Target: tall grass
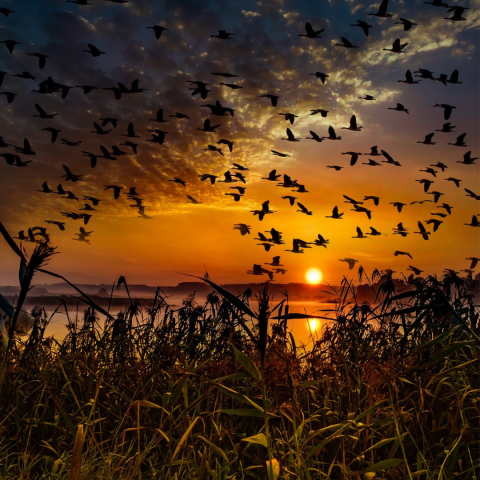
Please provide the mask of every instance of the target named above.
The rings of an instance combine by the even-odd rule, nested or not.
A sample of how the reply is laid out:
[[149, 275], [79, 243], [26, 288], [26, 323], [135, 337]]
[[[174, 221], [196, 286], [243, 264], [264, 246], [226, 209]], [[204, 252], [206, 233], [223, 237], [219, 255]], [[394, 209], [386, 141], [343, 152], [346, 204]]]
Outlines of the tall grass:
[[428, 276], [402, 292], [397, 292], [391, 275], [375, 273], [372, 285], [382, 302], [372, 305], [356, 303], [354, 286], [346, 280], [334, 294], [340, 300], [334, 311], [324, 315], [330, 320], [309, 351], [296, 346], [287, 324], [303, 317], [289, 312], [287, 296], [275, 306], [272, 287], [266, 285], [258, 294], [258, 311], [252, 311], [249, 302], [252, 292], [236, 297], [205, 278], [213, 290], [202, 305], [191, 294], [178, 309], [173, 309], [159, 289], [149, 307], [139, 306], [132, 297], [124, 310], [100, 323], [95, 306], [89, 303], [82, 317], [68, 316], [68, 333], [62, 341], [44, 336], [49, 317], [41, 307], [34, 310], [34, 326], [26, 336], [13, 330], [10, 316], [5, 317], [11, 340], [9, 350], [1, 352], [5, 378], [0, 393], [0, 476], [5, 479], [130, 479], [135, 478], [184, 479], [374, 479], [474, 479], [479, 472], [479, 312], [464, 280], [451, 273], [439, 279]]

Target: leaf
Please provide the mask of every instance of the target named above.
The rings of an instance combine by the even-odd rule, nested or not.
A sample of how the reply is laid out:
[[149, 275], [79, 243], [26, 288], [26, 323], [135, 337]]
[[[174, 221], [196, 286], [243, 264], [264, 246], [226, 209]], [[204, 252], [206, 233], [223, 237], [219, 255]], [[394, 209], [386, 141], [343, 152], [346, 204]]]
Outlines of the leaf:
[[267, 470], [268, 480], [277, 480], [280, 474], [280, 464], [278, 460], [274, 459], [270, 460], [266, 460], [266, 466]]
[[462, 341], [453, 343], [439, 352], [434, 355], [423, 364], [424, 365], [435, 363], [447, 357], [456, 351], [463, 348], [463, 347], [474, 346], [476, 342], [472, 340], [468, 341]]
[[[217, 412], [226, 414], [239, 416], [258, 417], [264, 418], [265, 414], [262, 412], [256, 409], [218, 409]], [[276, 415], [272, 414], [268, 414], [269, 419], [270, 418], [278, 418]]]
[[299, 387], [306, 388], [317, 385], [326, 381], [334, 379], [336, 377], [327, 377], [321, 379], [313, 380], [301, 383]]
[[252, 360], [249, 357], [232, 345], [235, 355], [238, 361], [253, 378], [257, 380], [261, 380], [262, 376], [259, 370]]
[[[398, 440], [398, 438], [396, 437], [391, 437], [393, 438], [389, 438], [381, 440], [372, 446], [365, 450], [364, 450], [363, 454], [373, 449], [379, 448], [383, 446], [392, 442], [393, 441]], [[406, 432], [400, 436], [403, 438], [406, 434], [408, 432]]]
[[263, 413], [264, 411], [262, 407], [261, 407], [252, 400], [247, 397], [246, 396], [235, 391], [229, 388], [222, 385], [221, 385], [216, 384], [217, 388], [224, 393], [235, 399], [248, 404], [252, 406], [258, 410]]
[[10, 235], [1, 222], [0, 223], [0, 231], [9, 245], [12, 249], [20, 258], [24, 258], [24, 256], [22, 252]]
[[424, 344], [423, 347], [429, 347], [441, 342], [442, 342], [446, 339], [455, 331], [461, 326], [457, 325], [452, 328], [448, 330], [447, 330], [430, 341]]
[[261, 445], [267, 448], [267, 439], [264, 433], [259, 433], [259, 434], [249, 437], [240, 440], [242, 441], [250, 443], [257, 444]]
[[2, 337], [2, 342], [4, 350], [7, 351], [8, 343], [8, 336], [5, 327], [2, 315], [0, 313], [0, 333]]
[[19, 273], [19, 282], [21, 287], [23, 287], [25, 279], [27, 267], [27, 263], [24, 257], [22, 257], [20, 262]]
[[280, 315], [273, 317], [269, 317], [272, 319], [283, 319], [287, 320], [302, 319], [321, 319], [332, 320], [331, 318], [322, 316], [317, 316], [308, 314], [296, 313], [289, 313], [287, 314]]
[[214, 444], [206, 438], [200, 435], [198, 435], [198, 438], [202, 439], [204, 441], [214, 449], [224, 460], [228, 462], [228, 458], [223, 450], [219, 447]]
[[146, 400], [138, 400], [134, 402], [133, 401], [132, 406], [140, 407], [153, 408], [161, 409], [168, 415], [170, 415], [170, 413], [162, 407], [154, 403], [150, 402]]
[[14, 316], [14, 311], [13, 307], [4, 296], [0, 294], [0, 309], [4, 311], [6, 315], [7, 315], [13, 318]]
[[183, 444], [184, 444], [188, 437], [188, 436], [200, 417], [196, 417], [193, 421], [189, 426], [179, 441], [175, 449], [171, 458], [170, 463], [174, 461]]
[[373, 472], [377, 473], [382, 471], [396, 466], [403, 462], [405, 460], [398, 458], [391, 458], [393, 459], [389, 459], [381, 461], [375, 464], [370, 466], [360, 472], [361, 473]]

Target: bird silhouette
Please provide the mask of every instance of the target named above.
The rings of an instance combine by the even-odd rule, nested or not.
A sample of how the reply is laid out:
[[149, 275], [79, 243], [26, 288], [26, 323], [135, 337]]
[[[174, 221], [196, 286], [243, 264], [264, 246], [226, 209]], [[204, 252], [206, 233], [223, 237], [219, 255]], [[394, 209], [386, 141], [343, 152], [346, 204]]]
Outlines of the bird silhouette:
[[59, 114], [57, 113], [51, 114], [47, 114], [43, 108], [38, 104], [35, 104], [35, 107], [39, 114], [37, 115], [33, 115], [33, 117], [36, 117], [44, 119], [51, 119], [55, 116]]
[[317, 142], [321, 142], [323, 141], [321, 137], [313, 131], [310, 130], [311, 137], [304, 137], [307, 139], [311, 139], [316, 141]]
[[415, 80], [414, 79], [410, 70], [407, 70], [405, 74], [405, 80], [400, 80], [396, 81], [399, 82], [409, 84], [416, 84], [420, 83], [419, 81]]
[[322, 84], [325, 84], [326, 80], [329, 76], [330, 75], [320, 72], [316, 72], [314, 73], [310, 73], [309, 75], [315, 76], [321, 80]]
[[389, 51], [393, 53], [406, 53], [402, 50], [410, 43], [406, 43], [402, 44], [400, 43], [400, 39], [397, 38], [393, 43], [391, 48], [390, 49], [384, 48], [381, 50], [388, 51]]
[[309, 111], [311, 111], [310, 115], [315, 115], [320, 113], [323, 118], [327, 117], [327, 115], [329, 112], [328, 110], [322, 109], [312, 109]]
[[466, 135], [466, 133], [464, 133], [457, 137], [457, 138], [455, 142], [453, 143], [447, 143], [450, 145], [463, 147], [467, 147], [467, 145], [464, 140]]
[[326, 29], [322, 29], [315, 31], [312, 26], [308, 21], [305, 25], [305, 28], [306, 34], [298, 34], [298, 36], [300, 36], [313, 39], [314, 38], [323, 38], [319, 35]]
[[296, 142], [300, 141], [299, 139], [295, 137], [292, 131], [288, 128], [286, 130], [287, 138], [282, 138], [282, 140], [284, 140], [292, 142]]
[[472, 218], [471, 223], [465, 223], [464, 225], [475, 227], [480, 227], [480, 223], [477, 217], [478, 216], [473, 215]]
[[345, 129], [353, 131], [362, 131], [360, 130], [364, 127], [360, 126], [357, 126], [356, 117], [355, 115], [352, 115], [350, 119], [350, 122], [349, 127], [342, 127], [340, 128]]
[[424, 240], [429, 240], [429, 238], [430, 232], [426, 231], [426, 230], [423, 224], [419, 221], [418, 223], [419, 231], [414, 233], [420, 234]]
[[401, 209], [407, 204], [405, 204], [401, 202], [390, 202], [390, 204], [397, 208], [397, 209], [399, 213], [403, 210]]
[[458, 161], [455, 163], [459, 163], [467, 165], [471, 165], [475, 164], [475, 160], [476, 160], [480, 157], [471, 157], [471, 151], [467, 151], [463, 156], [463, 161]]
[[452, 84], [461, 84], [463, 83], [458, 81], [459, 77], [459, 72], [456, 68], [452, 73], [450, 77], [446, 82]]
[[342, 219], [343, 213], [339, 213], [338, 211], [338, 207], [336, 206], [335, 206], [332, 211], [332, 215], [328, 216], [326, 216], [326, 218], [341, 219]]
[[239, 224], [234, 224], [234, 230], [239, 230], [242, 236], [247, 235], [245, 234], [250, 234], [250, 230], [251, 228], [250, 226], [246, 224], [241, 223]]
[[299, 212], [300, 212], [305, 214], [311, 216], [313, 212], [308, 210], [304, 205], [299, 202], [297, 202], [297, 206], [301, 209], [296, 211]]
[[397, 251], [399, 250], [395, 251], [393, 255], [396, 256], [403, 255], [407, 256], [412, 259], [413, 259], [413, 258], [410, 253], [405, 252], [401, 251]]
[[395, 22], [395, 24], [399, 24], [403, 25], [404, 29], [404, 31], [407, 31], [411, 29], [413, 25], [419, 25], [416, 23], [412, 22], [409, 20], [404, 18], [400, 18], [400, 22]]
[[349, 40], [344, 37], [340, 37], [342, 42], [341, 44], [339, 43], [337, 43], [334, 45], [344, 47], [349, 49], [354, 48], [359, 48], [359, 47], [352, 44]]
[[350, 270], [352, 270], [355, 266], [355, 265], [358, 261], [358, 260], [350, 258], [346, 258], [342, 259], [339, 259], [339, 261], [348, 263], [349, 269]]
[[372, 28], [372, 25], [370, 25], [366, 22], [358, 19], [356, 24], [352, 24], [349, 26], [359, 27], [363, 30], [364, 34], [368, 37], [369, 35], [369, 29]]
[[14, 40], [3, 40], [5, 41], [0, 41], [0, 43], [5, 43], [6, 47], [10, 54], [12, 54], [15, 47], [15, 46], [20, 44], [21, 43]]
[[327, 137], [322, 137], [322, 139], [337, 140], [341, 140], [342, 138], [341, 136], [337, 136], [335, 131], [333, 127], [331, 126], [328, 127], [328, 132], [329, 136]]
[[218, 30], [218, 34], [216, 35], [210, 35], [210, 37], [219, 38], [217, 39], [226, 40], [231, 39], [231, 36], [236, 34], [226, 32], [225, 30]]
[[156, 25], [155, 25], [153, 26], [146, 27], [146, 29], [153, 29], [156, 39], [159, 39], [164, 31], [170, 30], [169, 29], [162, 26]]
[[356, 229], [357, 235], [351, 238], [363, 239], [367, 239], [368, 237], [363, 234], [362, 230], [357, 225]]
[[437, 142], [432, 142], [432, 139], [434, 135], [434, 133], [429, 133], [431, 134], [426, 135], [424, 140], [422, 141], [417, 141], [417, 143], [419, 143], [427, 145], [435, 145], [436, 143]]
[[[234, 151], [233, 150], [233, 146], [235, 142], [227, 140], [228, 139], [221, 139], [215, 143], [220, 144], [224, 144], [228, 146], [230, 152]], [[217, 127], [213, 127], [211, 128], [215, 128]], [[234, 165], [236, 165], [235, 163]]]
[[444, 119], [447, 120], [449, 119], [452, 113], [453, 109], [457, 109], [455, 108], [457, 107], [446, 104], [435, 104], [434, 107], [439, 107], [444, 109]]
[[82, 181], [83, 174], [79, 175], [73, 174], [69, 168], [65, 165], [63, 163], [62, 167], [63, 166], [65, 172], [66, 173], [62, 175], [62, 178], [65, 178], [66, 181], [71, 181], [75, 183], [75, 182]]
[[281, 97], [271, 94], [262, 94], [264, 95], [260, 95], [259, 98], [269, 98], [273, 107], [276, 107], [278, 103], [278, 99]]
[[396, 107], [388, 107], [388, 109], [394, 110], [407, 113], [408, 114], [409, 114], [409, 110], [405, 108], [403, 104], [398, 103], [397, 102]]
[[391, 17], [394, 15], [390, 13], [386, 13], [388, 12], [388, 0], [382, 0], [382, 1], [379, 6], [377, 13], [370, 13], [367, 15], [371, 16], [375, 16], [379, 18], [386, 18]]
[[196, 200], [196, 199], [189, 195], [186, 195], [189, 200], [187, 203], [197, 204], [201, 204], [203, 203]]
[[93, 56], [91, 57], [97, 57], [103, 54], [106, 54], [106, 52], [101, 51], [96, 47], [92, 44], [87, 44], [88, 48], [88, 50], [81, 50], [84, 52], [89, 53]]

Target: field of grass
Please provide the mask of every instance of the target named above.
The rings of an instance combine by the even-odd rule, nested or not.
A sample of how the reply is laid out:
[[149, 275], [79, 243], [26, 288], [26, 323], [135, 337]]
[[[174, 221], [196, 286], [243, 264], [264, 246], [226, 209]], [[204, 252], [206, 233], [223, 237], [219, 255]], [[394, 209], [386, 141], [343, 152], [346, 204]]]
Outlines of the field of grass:
[[[213, 289], [205, 304], [198, 305], [193, 295], [185, 299], [181, 308], [171, 309], [160, 289], [149, 308], [141, 308], [132, 298], [127, 308], [113, 317], [79, 291], [80, 298], [87, 304], [82, 318], [68, 317], [68, 335], [60, 342], [44, 335], [49, 319], [41, 307], [32, 312], [35, 322], [27, 335], [16, 333], [15, 325], [35, 274], [43, 269], [55, 250], [47, 244], [38, 245], [29, 258], [16, 246], [0, 223], [0, 231], [21, 259], [21, 292], [14, 307], [0, 297], [0, 311], [5, 312], [5, 325], [1, 322], [3, 345], [0, 355], [0, 479], [244, 479], [477, 479], [480, 469], [479, 311], [465, 282], [452, 272], [440, 278], [420, 278], [404, 292], [396, 292], [391, 275], [374, 272], [372, 280], [360, 269], [359, 276], [380, 283], [378, 304], [356, 304], [354, 286], [345, 280], [335, 295], [340, 300], [328, 315], [336, 320], [327, 326], [310, 351], [298, 346], [288, 329], [291, 322], [305, 321], [305, 315], [289, 313], [288, 294], [273, 298], [269, 284], [257, 293], [258, 311], [250, 311], [251, 291], [237, 297], [204, 278]], [[96, 311], [108, 316], [105, 325], [100, 325]], [[128, 286], [122, 276], [118, 283]]]

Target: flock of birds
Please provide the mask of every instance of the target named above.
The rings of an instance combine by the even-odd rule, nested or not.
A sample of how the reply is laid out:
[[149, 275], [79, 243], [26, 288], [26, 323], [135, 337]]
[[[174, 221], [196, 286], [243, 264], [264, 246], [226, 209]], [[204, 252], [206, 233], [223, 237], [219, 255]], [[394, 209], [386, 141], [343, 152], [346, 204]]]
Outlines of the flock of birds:
[[[39, 190], [42, 194], [57, 195], [61, 198], [82, 203], [84, 207], [59, 212], [66, 219], [44, 220], [62, 231], [66, 231], [66, 220], [84, 222], [73, 240], [89, 243], [93, 232], [84, 228], [94, 215], [103, 199], [83, 194], [80, 199], [73, 190], [63, 185], [84, 182], [84, 174], [74, 173], [68, 165], [63, 164], [63, 182], [52, 188], [45, 180]], [[418, 230], [412, 232], [401, 223], [393, 228], [393, 234], [405, 237], [411, 233], [417, 234], [427, 241], [439, 228], [446, 217], [452, 214], [453, 205], [443, 202], [444, 193], [430, 188], [449, 167], [438, 161], [418, 171], [428, 174], [417, 180], [423, 187], [424, 193], [433, 196], [411, 204], [430, 202], [436, 207], [428, 220], [417, 222]], [[137, 155], [141, 140], [133, 124], [129, 123], [123, 136], [125, 140], [109, 149], [99, 144], [99, 152], [81, 150], [82, 154], [89, 159], [91, 168], [95, 168], [99, 159], [113, 160], [126, 155]], [[308, 192], [306, 185], [285, 174], [281, 175], [274, 169], [261, 179], [289, 191], [280, 197], [292, 207], [298, 207], [297, 212], [310, 216], [314, 213], [298, 197]], [[210, 173], [201, 173], [197, 176], [203, 182], [230, 184], [226, 194], [238, 203], [246, 193], [248, 168], [238, 163], [233, 163], [221, 178]], [[401, 166], [387, 151], [372, 145], [370, 152], [346, 151], [350, 166], [354, 166], [362, 155], [369, 158], [361, 164], [372, 167]], [[0, 153], [9, 167], [27, 167], [32, 161], [23, 158], [37, 155], [27, 138], [21, 146], [9, 144], [0, 136], [0, 149], [14, 149], [10, 152]], [[143, 219], [153, 219], [147, 214], [143, 196], [133, 187], [110, 184], [104, 186], [104, 190], [112, 192], [114, 199], [125, 198]], [[446, 86], [461, 84], [458, 70], [435, 78], [433, 73], [425, 68], [414, 71], [407, 70], [404, 78], [397, 81], [410, 85], [418, 84], [422, 80], [437, 81]], [[153, 136], [143, 141], [161, 145], [165, 144], [168, 132], [159, 128], [171, 118], [190, 121], [190, 117], [185, 113], [175, 112], [167, 116], [161, 107], [150, 121], [158, 126], [147, 130]], [[58, 82], [49, 76], [32, 92], [49, 95], [59, 94], [65, 100], [72, 88], [78, 88], [86, 95], [100, 87], [89, 85], [70, 86]], [[366, 215], [371, 221], [374, 208], [379, 206], [381, 198], [370, 194], [358, 200], [343, 194], [344, 200], [352, 212]], [[443, 110], [444, 125], [417, 142], [427, 145], [435, 145], [435, 132], [448, 133], [454, 132], [455, 126], [448, 121], [456, 107], [448, 104], [434, 104]], [[35, 226], [19, 232], [17, 240], [35, 243], [50, 241], [50, 235], [44, 226]], [[268, 252], [273, 247], [285, 244], [281, 232], [272, 227], [268, 232], [259, 232], [255, 240]], [[330, 241], [320, 234], [310, 242], [295, 237], [288, 252], [299, 254], [315, 246], [327, 248]], [[274, 273], [283, 274], [287, 271], [280, 262], [281, 256], [275, 256], [267, 269], [261, 264], [256, 264], [246, 273], [254, 275], [268, 275], [272, 281]], [[91, 133], [103, 138], [116, 130], [121, 119], [104, 117], [93, 123]], [[112, 92], [116, 101], [129, 94], [142, 94], [146, 89], [140, 88], [139, 80], [134, 80], [129, 87], [122, 83], [102, 89]], [[204, 151], [222, 156], [233, 151], [235, 142], [229, 139], [221, 138], [206, 145]], [[452, 15], [444, 19], [454, 22], [465, 21], [463, 15], [467, 7], [450, 6], [440, 0], [423, 3], [444, 9]], [[52, 144], [60, 140], [61, 144], [73, 148], [79, 147], [83, 141], [62, 138], [60, 127], [46, 126], [41, 129], [48, 134]], [[199, 107], [209, 109], [209, 115], [217, 117], [233, 117], [236, 109], [223, 105], [217, 100], [213, 103], [203, 103]], [[191, 95], [207, 101], [210, 90], [206, 81], [188, 80]], [[330, 125], [327, 136], [323, 136], [312, 130], [306, 139], [317, 142], [343, 140]], [[37, 102], [32, 107], [32, 116], [42, 121], [55, 119], [58, 113], [48, 112]], [[233, 90], [244, 88], [233, 80], [237, 75], [226, 72], [211, 72], [225, 80], [219, 84]], [[261, 221], [267, 216], [275, 213], [268, 200], [250, 212]], [[365, 232], [358, 226], [353, 239], [366, 239], [386, 234], [370, 225], [370, 232]], [[14, 74], [0, 71], [0, 88], [7, 75], [21, 79], [36, 81], [36, 75], [26, 71]], [[298, 35], [310, 39], [318, 39], [325, 29], [315, 30], [310, 23], [306, 23], [305, 32]], [[214, 134], [220, 125], [207, 117], [198, 131]], [[368, 14], [382, 19], [394, 16], [388, 12], [388, 0], [383, 0], [376, 13]], [[48, 65], [48, 56], [40, 52], [23, 52], [37, 59], [39, 71]], [[382, 49], [395, 54], [402, 54], [409, 44], [396, 39], [390, 48]], [[469, 149], [456, 163], [474, 166], [477, 159]], [[94, 58], [108, 54], [92, 44], [87, 44], [88, 48], [81, 50]], [[257, 96], [268, 100], [272, 108], [277, 108], [280, 96], [268, 92]], [[342, 130], [361, 132], [363, 127], [358, 125], [356, 116], [352, 115], [348, 126], [342, 126]], [[9, 53], [17, 52], [19, 42], [11, 39], [1, 40]], [[290, 112], [277, 113], [293, 128], [297, 115]], [[220, 29], [212, 38], [229, 41], [235, 34]], [[156, 40], [170, 29], [159, 25], [145, 27], [153, 30]], [[245, 223], [238, 223], [233, 226], [243, 236], [250, 234], [251, 226]], [[290, 128], [286, 128], [286, 137], [281, 139], [288, 142], [297, 142], [301, 140]], [[465, 132], [448, 145], [467, 148]], [[333, 220], [342, 220], [344, 214], [337, 205], [327, 217]], [[351, 27], [360, 27], [367, 37], [372, 26], [362, 19]], [[342, 36], [336, 45], [347, 49], [359, 48]], [[399, 23], [406, 32], [418, 24], [401, 17]], [[470, 276], [480, 259], [476, 257], [469, 257], [470, 268], [465, 270]], [[8, 103], [14, 102], [17, 94], [9, 91], [1, 91]], [[310, 73], [324, 84], [330, 75], [322, 72]], [[389, 110], [410, 114], [409, 109], [398, 103]], [[328, 116], [329, 110], [312, 108], [310, 115]], [[185, 188], [188, 183], [181, 178], [176, 177], [167, 180]], [[480, 195], [464, 187], [467, 197], [480, 201]], [[405, 203], [397, 201], [388, 203], [399, 212], [405, 207]], [[461, 178], [448, 177], [443, 179], [460, 188]], [[353, 269], [358, 259], [348, 258], [339, 259]], [[65, 0], [81, 6], [92, 5], [88, 0]], [[471, 222], [464, 225], [480, 227], [478, 215], [473, 215]], [[270, 150], [275, 157], [290, 157], [288, 153]], [[7, 8], [0, 8], [0, 13], [7, 17], [15, 12]], [[187, 194], [188, 203], [197, 205], [203, 203]], [[396, 250], [392, 255], [412, 257], [411, 253]], [[366, 101], [375, 101], [376, 97], [368, 94], [359, 98]], [[327, 168], [339, 171], [346, 167], [328, 164]], [[410, 265], [409, 269], [417, 276], [423, 271]], [[128, 3], [127, 0], [103, 0], [119, 4]], [[427, 231], [429, 225], [434, 232]]]

